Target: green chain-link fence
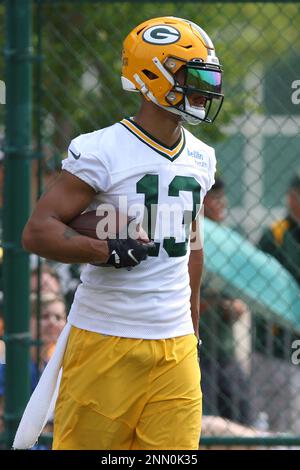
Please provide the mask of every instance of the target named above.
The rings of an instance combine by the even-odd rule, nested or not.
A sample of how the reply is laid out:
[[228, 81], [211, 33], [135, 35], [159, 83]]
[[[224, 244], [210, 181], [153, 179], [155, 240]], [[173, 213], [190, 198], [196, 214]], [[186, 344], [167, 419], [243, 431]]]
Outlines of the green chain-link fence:
[[230, 445], [300, 445], [300, 377], [298, 354], [300, 331], [300, 172], [300, 62], [300, 3], [170, 2], [107, 2], [87, 1], [36, 1], [33, 10], [33, 43], [35, 58], [33, 66], [34, 99], [33, 118], [33, 162], [32, 190], [34, 199], [41, 188], [41, 181], [48, 182], [60, 167], [70, 140], [79, 134], [107, 126], [127, 115], [133, 114], [138, 104], [138, 96], [122, 92], [120, 84], [120, 57], [122, 40], [133, 27], [148, 18], [169, 15], [190, 19], [204, 28], [212, 38], [224, 70], [224, 106], [214, 126], [204, 125], [191, 129], [197, 136], [216, 148], [218, 163], [218, 184], [208, 197], [205, 230], [206, 267], [202, 290], [200, 332], [202, 340], [202, 382], [204, 394], [203, 446]]

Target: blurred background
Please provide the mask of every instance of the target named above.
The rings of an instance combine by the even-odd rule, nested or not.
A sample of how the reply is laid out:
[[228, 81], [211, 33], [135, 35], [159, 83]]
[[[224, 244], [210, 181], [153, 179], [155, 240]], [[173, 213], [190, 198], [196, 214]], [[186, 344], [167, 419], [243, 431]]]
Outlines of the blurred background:
[[[205, 199], [205, 272], [202, 286], [200, 323], [202, 380], [204, 396], [204, 418], [201, 444], [202, 448], [300, 446], [300, 118], [300, 2], [199, 2], [64, 0], [13, 0], [0, 3], [0, 42], [2, 54], [0, 61], [0, 328], [0, 416], [1, 445], [5, 448], [9, 446], [29, 396], [52, 353], [57, 338], [64, 324], [80, 275], [81, 266], [57, 264], [24, 254], [20, 243], [21, 231], [37, 198], [57, 175], [71, 139], [80, 134], [104, 127], [135, 113], [140, 97], [122, 91], [120, 81], [122, 41], [132, 28], [148, 18], [169, 15], [186, 18], [200, 25], [212, 38], [223, 69], [224, 105], [214, 125], [203, 124], [190, 130], [198, 137], [215, 148], [218, 162], [216, 183]], [[51, 441], [51, 421], [38, 447], [46, 449]]]

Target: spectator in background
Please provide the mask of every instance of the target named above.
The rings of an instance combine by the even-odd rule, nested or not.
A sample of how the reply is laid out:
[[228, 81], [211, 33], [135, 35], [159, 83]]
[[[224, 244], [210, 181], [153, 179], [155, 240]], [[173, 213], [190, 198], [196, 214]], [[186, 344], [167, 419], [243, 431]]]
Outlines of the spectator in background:
[[[40, 284], [41, 292], [45, 293], [46, 292], [51, 292], [57, 295], [61, 295], [62, 294], [61, 290], [60, 279], [56, 271], [44, 261], [41, 266], [41, 275]], [[31, 271], [31, 293], [37, 293], [38, 289], [38, 270], [37, 268]]]
[[[54, 293], [48, 292], [43, 292], [41, 296], [40, 325], [40, 334], [42, 345], [39, 360], [37, 359], [37, 348], [33, 346], [31, 355], [34, 366], [34, 374], [31, 376], [37, 379], [33, 381], [32, 388], [35, 388], [40, 373], [45, 367], [52, 355], [58, 338], [66, 322], [66, 309], [64, 299]], [[36, 297], [33, 293], [32, 298], [31, 332], [33, 339], [37, 339], [38, 328], [37, 319], [37, 314]]]
[[[41, 346], [39, 359], [37, 356], [37, 347], [33, 346], [31, 349], [31, 361], [30, 365], [31, 383], [31, 392], [33, 391], [37, 384], [42, 371], [46, 366], [53, 352], [58, 338], [66, 322], [66, 311], [64, 299], [54, 293], [48, 292], [43, 292], [41, 296], [40, 327], [40, 334]], [[32, 294], [31, 334], [33, 341], [37, 339], [36, 297], [36, 294]], [[4, 377], [5, 371], [5, 364], [0, 364], [0, 416], [3, 416], [3, 405], [5, 389]], [[0, 421], [0, 431], [1, 429], [1, 419]]]
[[[40, 354], [40, 358], [37, 358], [36, 346], [31, 347], [31, 389], [33, 390], [37, 384], [38, 379], [41, 372], [48, 362], [54, 350], [58, 338], [66, 322], [66, 310], [63, 298], [50, 292], [41, 293], [40, 329], [40, 337], [41, 343]], [[31, 333], [32, 339], [36, 341], [37, 337], [36, 298], [34, 293], [32, 297]], [[0, 396], [3, 395], [4, 381], [4, 364], [0, 364]]]
[[287, 213], [285, 218], [280, 220], [275, 221], [272, 225], [265, 230], [257, 246], [262, 250], [270, 254], [278, 260], [294, 277], [300, 286], [300, 169], [291, 180], [286, 199], [287, 205]]
[[[43, 263], [41, 267], [41, 280], [40, 284], [41, 292], [41, 305], [42, 303], [42, 298], [45, 298], [45, 294], [49, 293], [61, 299], [65, 304], [62, 294], [59, 276], [57, 274], [54, 269], [45, 263]], [[5, 343], [1, 339], [1, 337], [4, 333], [4, 321], [2, 313], [2, 301], [3, 293], [1, 289], [1, 246], [0, 249], [0, 363], [5, 363]], [[31, 270], [31, 298], [32, 304], [31, 306], [32, 312], [36, 312], [37, 303], [38, 281], [38, 268]]]
[[64, 297], [67, 309], [68, 312], [72, 304], [75, 292], [77, 288], [80, 283], [80, 276], [83, 265], [74, 263], [72, 264], [59, 263], [47, 260], [47, 264], [54, 270], [59, 279], [60, 284], [62, 293]]
[[[54, 261], [43, 260], [41, 267], [41, 279], [40, 283], [42, 292], [49, 291], [63, 296], [66, 304], [67, 311], [68, 311], [72, 303], [75, 291], [80, 282], [80, 274], [82, 265], [76, 264], [68, 264], [53, 262]], [[31, 291], [36, 292], [38, 291], [38, 270], [36, 266], [32, 271], [31, 276]]]
[[[217, 414], [222, 417], [233, 420], [245, 425], [250, 425], [249, 386], [248, 380], [241, 366], [235, 356], [235, 343], [233, 331], [233, 326], [235, 322], [249, 312], [248, 308], [243, 300], [230, 298], [210, 287], [203, 282], [201, 297], [200, 336], [202, 343], [200, 358], [201, 358], [203, 400], [204, 414]], [[206, 217], [220, 224], [224, 222], [227, 214], [227, 200], [223, 181], [218, 176], [214, 185], [207, 194], [204, 201], [204, 213]]]
[[[40, 338], [38, 338], [37, 311], [38, 273], [38, 268], [31, 271], [31, 320], [30, 327], [32, 339], [41, 341], [41, 346], [39, 352], [39, 357], [37, 357], [37, 345], [31, 348], [30, 376], [31, 384], [31, 393], [37, 385], [40, 376], [54, 351], [57, 340], [66, 322], [66, 308], [64, 298], [62, 297], [60, 281], [59, 277], [54, 269], [43, 261], [41, 268], [41, 280], [40, 285], [41, 289], [40, 302]], [[5, 386], [4, 382], [5, 366], [5, 347], [4, 342], [0, 340], [0, 433], [3, 428], [3, 421], [1, 417], [3, 415]], [[1, 325], [3, 327], [3, 323], [0, 310], [0, 337], [1, 335]], [[52, 423], [44, 430], [48, 431], [52, 430]], [[47, 447], [36, 447], [41, 450]]]

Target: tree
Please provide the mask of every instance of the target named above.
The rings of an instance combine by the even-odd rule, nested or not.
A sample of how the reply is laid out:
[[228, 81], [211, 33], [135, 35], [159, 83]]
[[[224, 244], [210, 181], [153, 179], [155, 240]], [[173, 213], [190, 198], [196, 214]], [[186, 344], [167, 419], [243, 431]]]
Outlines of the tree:
[[44, 56], [42, 85], [43, 91], [43, 130], [45, 139], [51, 147], [50, 154], [60, 154], [66, 151], [70, 138], [81, 133], [106, 126], [123, 117], [125, 111], [130, 115], [134, 113], [137, 105], [138, 95], [121, 91], [120, 78], [121, 65], [120, 61], [122, 40], [134, 26], [148, 18], [166, 15], [172, 15], [187, 18], [203, 26], [213, 39], [219, 57], [224, 67], [224, 82], [225, 102], [216, 126], [203, 125], [193, 129], [200, 137], [204, 134], [207, 142], [216, 142], [224, 137], [223, 126], [229, 123], [238, 115], [247, 117], [247, 113], [255, 111], [263, 112], [263, 105], [253, 91], [252, 108], [249, 108], [249, 92], [245, 87], [245, 78], [255, 76], [257, 68], [270, 65], [280, 57], [283, 63], [299, 44], [299, 32], [300, 14], [298, 5], [290, 4], [284, 6], [284, 11], [279, 4], [230, 4], [171, 2], [162, 4], [147, 2], [131, 2], [78, 2], [49, 5], [42, 5], [43, 23], [43, 52]]

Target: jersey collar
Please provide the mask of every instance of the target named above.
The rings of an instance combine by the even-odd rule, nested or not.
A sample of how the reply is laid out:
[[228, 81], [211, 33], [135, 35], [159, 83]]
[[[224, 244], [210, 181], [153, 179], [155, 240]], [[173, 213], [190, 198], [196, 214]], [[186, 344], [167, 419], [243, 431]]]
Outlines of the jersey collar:
[[161, 155], [167, 158], [168, 160], [173, 161], [181, 154], [185, 146], [185, 134], [183, 128], [181, 130], [181, 136], [177, 142], [173, 146], [169, 147], [165, 145], [155, 138], [148, 133], [141, 127], [131, 119], [125, 118], [119, 123], [122, 125], [130, 132], [146, 145]]

